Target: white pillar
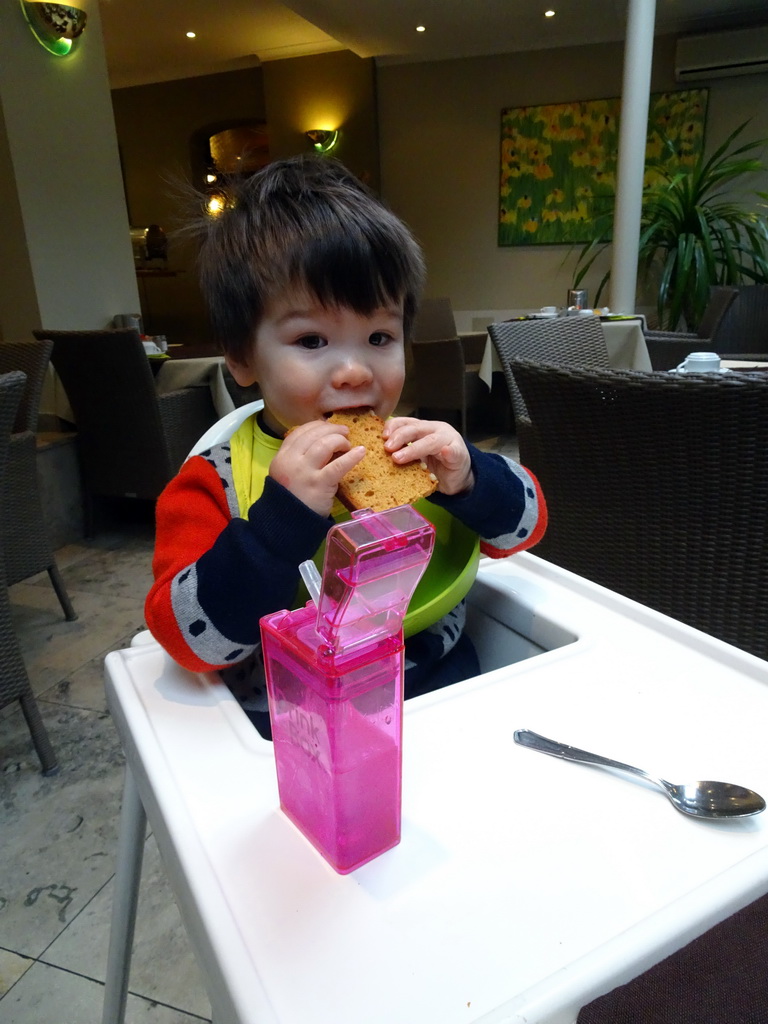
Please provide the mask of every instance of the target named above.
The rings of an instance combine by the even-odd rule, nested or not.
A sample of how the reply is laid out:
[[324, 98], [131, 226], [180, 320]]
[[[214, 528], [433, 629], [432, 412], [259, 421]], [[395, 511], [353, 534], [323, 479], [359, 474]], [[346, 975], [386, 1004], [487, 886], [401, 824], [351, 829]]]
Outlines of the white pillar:
[[610, 303], [612, 311], [631, 314], [635, 309], [641, 212], [655, 17], [655, 0], [629, 0], [626, 28], [616, 197], [614, 221]]
[[90, 6], [87, 26], [76, 50], [66, 57], [55, 56], [43, 48], [30, 31], [18, 0], [0, 3], [0, 183], [3, 199], [0, 236], [0, 330], [1, 340], [25, 340], [36, 327], [56, 329], [94, 329], [109, 326], [113, 315], [138, 308], [138, 292], [100, 21], [97, 3]]

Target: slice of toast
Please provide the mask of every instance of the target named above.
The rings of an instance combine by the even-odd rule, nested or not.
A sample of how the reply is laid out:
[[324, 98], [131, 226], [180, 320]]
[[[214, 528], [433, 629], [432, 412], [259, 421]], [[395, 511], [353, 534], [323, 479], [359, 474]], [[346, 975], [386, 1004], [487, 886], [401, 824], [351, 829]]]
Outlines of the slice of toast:
[[339, 411], [329, 417], [331, 422], [346, 425], [349, 429], [349, 439], [352, 446], [363, 445], [368, 450], [362, 460], [342, 478], [337, 494], [341, 502], [350, 510], [370, 508], [377, 513], [403, 504], [409, 504], [434, 492], [437, 486], [437, 479], [420, 461], [401, 466], [393, 462], [390, 453], [386, 451], [381, 433], [385, 422], [369, 408]]

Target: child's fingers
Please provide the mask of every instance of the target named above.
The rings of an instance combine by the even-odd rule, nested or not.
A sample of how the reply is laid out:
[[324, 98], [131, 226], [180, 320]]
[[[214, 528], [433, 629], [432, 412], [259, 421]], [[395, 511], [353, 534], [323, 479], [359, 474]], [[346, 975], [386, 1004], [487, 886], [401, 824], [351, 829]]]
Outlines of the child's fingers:
[[406, 465], [415, 461], [421, 461], [426, 463], [430, 466], [437, 464], [444, 465], [448, 470], [454, 468], [462, 462], [465, 456], [465, 447], [461, 441], [445, 444], [439, 437], [430, 436], [416, 441], [393, 453], [393, 460], [399, 465]]
[[352, 469], [362, 460], [366, 453], [366, 448], [363, 446], [355, 446], [348, 451], [338, 456], [334, 459], [324, 468], [323, 473], [325, 479], [336, 487], [340, 482], [343, 476]]
[[280, 450], [289, 450], [298, 455], [307, 456], [318, 445], [328, 451], [328, 458], [336, 450], [344, 450], [348, 445], [348, 426], [332, 424], [324, 420], [305, 423], [287, 433]]

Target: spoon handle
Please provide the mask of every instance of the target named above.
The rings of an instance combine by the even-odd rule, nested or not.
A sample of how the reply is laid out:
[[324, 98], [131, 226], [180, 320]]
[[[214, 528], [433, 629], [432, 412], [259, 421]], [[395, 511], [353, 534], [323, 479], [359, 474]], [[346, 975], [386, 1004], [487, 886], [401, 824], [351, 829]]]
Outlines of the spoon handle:
[[602, 766], [624, 771], [658, 783], [657, 779], [641, 769], [600, 755], [553, 740], [527, 729], [515, 730], [514, 738], [517, 743], [557, 757], [572, 761]]

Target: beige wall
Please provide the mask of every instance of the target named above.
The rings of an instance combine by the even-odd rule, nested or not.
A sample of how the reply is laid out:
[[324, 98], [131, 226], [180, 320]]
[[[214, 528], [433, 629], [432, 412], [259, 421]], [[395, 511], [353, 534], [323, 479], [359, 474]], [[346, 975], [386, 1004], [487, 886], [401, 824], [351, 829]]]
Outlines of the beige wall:
[[[562, 304], [572, 276], [573, 251], [565, 246], [497, 247], [496, 239], [499, 156], [500, 112], [505, 107], [590, 99], [621, 95], [623, 47], [615, 43], [590, 46], [421, 64], [390, 65], [379, 68], [378, 81], [382, 190], [384, 197], [410, 225], [425, 247], [429, 272], [428, 295], [450, 295], [461, 330], [471, 328], [471, 312], [536, 308], [546, 304]], [[746, 134], [753, 138], [768, 135], [768, 75], [709, 81], [710, 93], [707, 145], [722, 141], [730, 127], [749, 117], [755, 118]], [[652, 83], [653, 90], [674, 89], [674, 39], [656, 39]], [[601, 274], [595, 269], [587, 284], [595, 289]]]
[[196, 248], [192, 241], [173, 236], [185, 219], [184, 205], [179, 198], [178, 182], [191, 182], [200, 187], [204, 182], [195, 179], [193, 168], [199, 172], [198, 161], [190, 148], [194, 134], [209, 126], [216, 130], [228, 121], [265, 117], [261, 68], [242, 70], [112, 91], [112, 101], [132, 225], [143, 227], [156, 222], [170, 235], [168, 267], [178, 273], [176, 277], [141, 278], [141, 305], [147, 333], [164, 333], [171, 343], [196, 344], [208, 342], [211, 334], [197, 283], [194, 265]]
[[[202, 128], [247, 118], [267, 119], [271, 157], [275, 159], [311, 150], [304, 132], [311, 127], [341, 127], [341, 139], [333, 153], [375, 187], [378, 183], [378, 159], [374, 63], [344, 51], [324, 55], [269, 62], [264, 67], [113, 91], [112, 98], [132, 225], [142, 226], [158, 222], [169, 234], [184, 220], [183, 206], [171, 182], [175, 180], [191, 180], [195, 161], [190, 152], [190, 139]], [[194, 262], [196, 247], [192, 241], [170, 236], [168, 266], [179, 272], [175, 277], [141, 278], [141, 302], [147, 333], [164, 333], [171, 343], [198, 344], [211, 342], [210, 329], [197, 284]]]
[[[559, 246], [501, 248], [496, 245], [500, 112], [503, 107], [620, 95], [623, 52], [621, 45], [600, 45], [460, 60], [378, 67], [347, 51], [268, 62], [262, 68], [114, 91], [113, 102], [133, 224], [160, 223], [167, 231], [178, 220], [178, 207], [165, 178], [190, 175], [189, 138], [201, 126], [231, 119], [266, 116], [274, 159], [307, 150], [303, 132], [311, 127], [340, 127], [342, 135], [334, 154], [375, 187], [410, 224], [426, 249], [429, 271], [428, 293], [450, 295], [462, 329], [470, 329], [472, 312], [528, 308], [562, 302], [571, 280], [574, 258], [571, 248]], [[148, 327], [176, 341], [195, 343], [209, 340], [207, 321], [194, 277], [193, 250], [172, 238], [169, 263], [183, 271], [177, 278], [149, 282], [143, 297], [151, 315]], [[708, 146], [723, 140], [730, 126], [752, 116], [749, 137], [768, 136], [768, 75], [710, 81]], [[674, 39], [656, 40], [652, 89], [676, 88], [673, 76]], [[594, 294], [599, 275], [596, 269], [588, 282]]]
[[118, 156], [97, 6], [89, 16], [88, 27], [76, 52], [62, 59], [44, 50], [30, 33], [18, 4], [0, 3], [0, 132], [0, 187], [4, 196], [0, 248], [3, 270], [0, 276], [0, 335], [6, 339], [29, 338], [32, 328], [98, 328], [108, 324], [114, 314], [135, 306], [137, 297]]
[[379, 186], [379, 156], [376, 114], [375, 67], [372, 59], [361, 59], [348, 50], [321, 55], [268, 62], [263, 67], [265, 95], [274, 158], [283, 158], [307, 151], [310, 144], [303, 133], [312, 128], [340, 129], [339, 141], [332, 154], [346, 164], [351, 171], [375, 188]]

